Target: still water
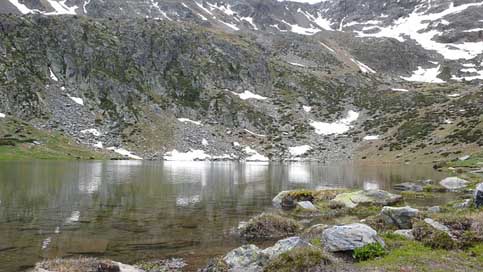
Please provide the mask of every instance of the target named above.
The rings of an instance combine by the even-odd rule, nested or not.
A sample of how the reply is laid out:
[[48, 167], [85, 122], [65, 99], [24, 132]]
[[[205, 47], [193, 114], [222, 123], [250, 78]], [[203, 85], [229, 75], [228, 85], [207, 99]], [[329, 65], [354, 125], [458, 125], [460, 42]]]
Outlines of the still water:
[[104, 257], [127, 263], [132, 263], [141, 260], [182, 256], [188, 261], [190, 270], [203, 265], [208, 258], [223, 253], [241, 244], [230, 233], [239, 223], [254, 215], [270, 209], [272, 198], [281, 190], [300, 188], [335, 187], [391, 189], [392, 184], [423, 179], [441, 179], [442, 174], [433, 170], [430, 165], [370, 165], [347, 163], [328, 165], [305, 163], [279, 164], [218, 162], [156, 162], [122, 161], [66, 162], [48, 161], [27, 162], [0, 162], [0, 271], [23, 271], [44, 258], [86, 255]]

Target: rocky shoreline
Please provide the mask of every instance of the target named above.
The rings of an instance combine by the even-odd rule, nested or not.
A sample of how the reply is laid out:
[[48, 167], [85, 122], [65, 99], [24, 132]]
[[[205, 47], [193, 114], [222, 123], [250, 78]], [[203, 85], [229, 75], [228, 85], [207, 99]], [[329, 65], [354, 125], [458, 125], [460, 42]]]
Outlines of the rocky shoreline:
[[[209, 261], [207, 265], [197, 271], [381, 271], [423, 271], [436, 264], [443, 271], [457, 268], [475, 272], [482, 263], [483, 221], [483, 183], [477, 171], [478, 163], [463, 167], [461, 161], [447, 163], [444, 168], [452, 174], [439, 181], [424, 180], [412, 183], [402, 183], [394, 186], [398, 194], [376, 189], [354, 191], [343, 189], [298, 190], [282, 191], [272, 201], [275, 211], [262, 213], [239, 225], [235, 232], [243, 245]], [[184, 271], [186, 263], [181, 259], [146, 261], [131, 266], [112, 261], [91, 258], [47, 260], [36, 265], [34, 272], [59, 271], [133, 272]], [[416, 200], [438, 197], [447, 193], [454, 193], [454, 201], [438, 206], [427, 206]], [[468, 259], [462, 263], [458, 261], [463, 255]], [[425, 254], [429, 254], [431, 259], [426, 259]], [[449, 263], [444, 258], [455, 261]]]

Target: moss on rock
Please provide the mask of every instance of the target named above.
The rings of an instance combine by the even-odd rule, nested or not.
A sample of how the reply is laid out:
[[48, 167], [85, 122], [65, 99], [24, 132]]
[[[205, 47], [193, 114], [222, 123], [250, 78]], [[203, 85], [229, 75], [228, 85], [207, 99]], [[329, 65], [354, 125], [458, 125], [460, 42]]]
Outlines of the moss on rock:
[[241, 237], [247, 240], [262, 240], [286, 237], [293, 235], [299, 232], [303, 227], [296, 221], [292, 219], [283, 217], [278, 215], [264, 213], [251, 219], [244, 225], [239, 228], [239, 232]]

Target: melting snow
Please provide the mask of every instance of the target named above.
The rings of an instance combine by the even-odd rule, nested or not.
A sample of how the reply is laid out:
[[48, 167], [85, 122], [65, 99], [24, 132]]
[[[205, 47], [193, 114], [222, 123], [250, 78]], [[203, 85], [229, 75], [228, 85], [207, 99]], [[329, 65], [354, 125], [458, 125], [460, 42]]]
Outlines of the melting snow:
[[347, 117], [333, 123], [319, 122], [311, 120], [310, 125], [315, 128], [315, 132], [320, 135], [342, 134], [350, 130], [351, 126], [350, 124], [358, 119], [360, 113], [350, 110], [348, 113]]
[[291, 27], [291, 32], [292, 32], [303, 35], [313, 35], [321, 31], [319, 30], [321, 29], [311, 28], [305, 28], [295, 24], [296, 25], [293, 25], [289, 23], [284, 20], [282, 20], [282, 22]]
[[88, 129], [80, 131], [82, 134], [91, 134], [97, 137], [101, 136], [102, 134], [96, 129]]
[[123, 156], [126, 157], [137, 160], [142, 160], [143, 158], [133, 154], [133, 153], [125, 149], [121, 148], [110, 147], [106, 149], [109, 150], [110, 150]]
[[303, 145], [301, 146], [289, 147], [289, 153], [294, 157], [298, 157], [306, 153], [310, 150], [312, 149], [312, 147], [308, 145]]
[[84, 14], [87, 14], [87, 9], [86, 8], [89, 3], [90, 5], [91, 0], [85, 0], [84, 5], [83, 3], [83, 8]]
[[335, 53], [335, 50], [331, 48], [325, 44], [321, 42], [319, 42], [321, 45], [330, 51], [334, 53]]
[[456, 93], [447, 95], [449, 97], [458, 97], [462, 95], [458, 93]]
[[102, 142], [98, 141], [100, 142], [98, 142], [92, 146], [96, 147], [95, 148], [103, 149], [104, 146]]
[[307, 66], [298, 63], [292, 62], [287, 62], [290, 64], [294, 66], [302, 67], [306, 67]]
[[29, 8], [25, 5], [19, 2], [21, 1], [18, 0], [9, 0], [9, 2], [15, 6], [22, 14], [25, 14], [37, 12], [37, 10], [33, 10]]
[[7, 116], [3, 113], [0, 113], [0, 118], [4, 118]]
[[359, 68], [362, 72], [367, 73], [376, 73], [376, 71], [372, 69], [368, 66], [357, 60], [351, 58], [351, 62], [352, 61], [359, 66]]
[[253, 23], [253, 18], [251, 17], [241, 17], [240, 19], [247, 22], [252, 26], [254, 30], [258, 30], [258, 28], [254, 22]]
[[84, 102], [82, 98], [77, 97], [73, 97], [69, 95], [68, 96], [69, 98], [76, 103], [80, 105], [84, 105]]
[[246, 159], [245, 157], [245, 161], [269, 161], [269, 159], [267, 157], [260, 154], [255, 150], [247, 146], [242, 150], [248, 155], [249, 155]]
[[178, 122], [179, 121], [183, 123], [191, 123], [199, 126], [203, 124], [199, 121], [195, 121], [185, 118], [178, 118]]
[[231, 92], [231, 93], [240, 97], [240, 99], [245, 100], [250, 99], [265, 100], [268, 98], [253, 93], [249, 91], [245, 91], [242, 93]]
[[419, 82], [438, 83], [445, 83], [445, 81], [437, 77], [439, 73], [440, 67], [440, 65], [436, 66], [438, 67], [432, 68], [423, 69], [420, 65], [417, 70], [412, 73], [414, 74], [409, 77], [400, 77], [403, 79], [407, 81]]
[[312, 108], [313, 107], [307, 106], [303, 106], [303, 110], [308, 113], [309, 112], [311, 112]]
[[204, 146], [208, 146], [209, 145], [208, 141], [204, 138], [202, 140], [202, 145]]
[[364, 137], [363, 140], [368, 141], [379, 140], [380, 136], [378, 135], [368, 135]]
[[228, 23], [221, 20], [217, 20], [220, 22], [232, 29], [236, 31], [237, 31], [241, 30], [234, 24]]
[[74, 6], [70, 7], [65, 4], [66, 0], [60, 1], [50, 0], [46, 0], [55, 11], [53, 12], [44, 13], [47, 15], [59, 15], [63, 14], [76, 15], [76, 11], [75, 10], [79, 8], [76, 6]]
[[189, 161], [202, 160], [206, 160], [211, 158], [212, 157], [204, 152], [206, 151], [200, 150], [195, 150], [191, 149], [190, 151], [185, 153], [177, 151], [176, 149], [166, 153], [163, 157], [164, 160], [169, 161]]

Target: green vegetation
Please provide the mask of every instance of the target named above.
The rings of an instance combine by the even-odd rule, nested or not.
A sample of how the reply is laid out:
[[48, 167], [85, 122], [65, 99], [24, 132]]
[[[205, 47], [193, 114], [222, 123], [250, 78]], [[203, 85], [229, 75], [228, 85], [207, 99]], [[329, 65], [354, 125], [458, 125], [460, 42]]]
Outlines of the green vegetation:
[[44, 159], [58, 160], [81, 159], [105, 159], [109, 157], [106, 154], [95, 152], [77, 144], [68, 138], [57, 132], [47, 132], [36, 129], [21, 121], [10, 118], [0, 122], [0, 160], [21, 160]]
[[282, 254], [269, 262], [269, 264], [264, 268], [264, 272], [292, 272], [315, 271], [320, 271], [314, 269], [318, 267], [323, 267], [332, 264], [331, 260], [321, 249], [312, 247], [306, 247], [304, 248], [298, 248], [294, 249]]
[[365, 246], [358, 248], [355, 249], [353, 253], [353, 257], [358, 261], [363, 261], [370, 260], [386, 255], [386, 251], [382, 245], [378, 243], [372, 243]]
[[299, 232], [303, 227], [296, 221], [292, 219], [279, 216], [279, 215], [263, 213], [249, 220], [240, 230], [240, 236], [248, 240], [268, 239], [286, 237], [293, 235]]

